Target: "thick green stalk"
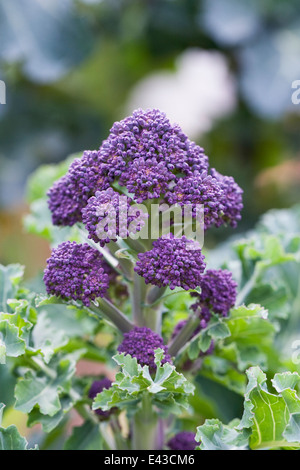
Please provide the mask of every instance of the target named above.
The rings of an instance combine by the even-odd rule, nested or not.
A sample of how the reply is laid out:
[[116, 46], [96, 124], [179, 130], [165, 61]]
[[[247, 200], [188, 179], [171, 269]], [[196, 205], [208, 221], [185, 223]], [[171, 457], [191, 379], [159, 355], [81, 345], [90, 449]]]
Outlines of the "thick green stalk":
[[190, 339], [193, 333], [197, 327], [199, 325], [200, 321], [199, 317], [195, 315], [192, 315], [184, 326], [180, 331], [176, 337], [172, 340], [168, 347], [168, 351], [171, 356], [175, 357], [182, 348]]
[[115, 242], [111, 241], [108, 246], [110, 252], [114, 255], [115, 259], [118, 263], [115, 268], [117, 271], [124, 275], [127, 280], [132, 280], [132, 276], [133, 268], [132, 263], [129, 259], [123, 258], [118, 255], [118, 253], [120, 250], [120, 246]]
[[156, 450], [159, 432], [158, 426], [159, 426], [158, 416], [153, 410], [153, 408], [151, 400], [151, 396], [146, 392], [141, 402], [141, 408], [135, 415], [133, 421], [133, 450]]
[[236, 306], [240, 305], [244, 302], [248, 295], [254, 287], [257, 280], [262, 273], [261, 269], [256, 266], [256, 267], [252, 275], [245, 285], [243, 287], [237, 297], [236, 302]]
[[167, 286], [162, 288], [155, 286], [153, 286], [149, 291], [147, 297], [147, 303], [150, 305], [155, 303], [159, 301], [165, 292], [167, 288]]
[[138, 274], [134, 272], [133, 281], [130, 287], [130, 291], [132, 308], [133, 321], [136, 326], [145, 326], [144, 308], [143, 307], [147, 291], [147, 287], [144, 281], [143, 277], [139, 276]]
[[129, 237], [125, 239], [124, 240], [124, 241], [131, 249], [137, 253], [141, 253], [145, 251], [145, 248], [143, 244], [139, 239], [136, 239]]
[[116, 307], [107, 299], [103, 298], [98, 298], [97, 301], [98, 305], [95, 304], [90, 306], [89, 309], [95, 314], [100, 317], [105, 316], [109, 320], [123, 333], [129, 332], [133, 327], [133, 325], [131, 321]]
[[149, 328], [153, 331], [159, 334], [161, 334], [161, 318], [162, 310], [160, 305], [157, 305], [155, 308], [146, 306], [144, 309], [145, 326]]

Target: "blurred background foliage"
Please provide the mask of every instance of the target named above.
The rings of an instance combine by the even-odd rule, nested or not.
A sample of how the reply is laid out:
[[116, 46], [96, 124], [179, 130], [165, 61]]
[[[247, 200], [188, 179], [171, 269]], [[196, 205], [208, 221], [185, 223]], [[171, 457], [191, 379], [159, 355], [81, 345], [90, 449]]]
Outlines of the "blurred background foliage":
[[[204, 147], [212, 166], [222, 173], [234, 176], [245, 192], [243, 218], [237, 230], [248, 231], [264, 212], [271, 208], [288, 207], [299, 200], [300, 166], [299, 106], [292, 104], [292, 82], [300, 78], [300, 13], [298, 1], [291, 0], [103, 0], [0, 0], [0, 79], [6, 83], [6, 105], [0, 104], [0, 263], [20, 262], [26, 265], [26, 276], [31, 277], [44, 266], [49, 248], [46, 242], [24, 232], [21, 219], [27, 210], [26, 187], [28, 176], [40, 165], [61, 162], [70, 154], [98, 148], [115, 120], [121, 119], [138, 107], [158, 107], [167, 113], [171, 120], [181, 125], [189, 137]], [[230, 229], [211, 232], [208, 243], [212, 245], [232, 234]]]

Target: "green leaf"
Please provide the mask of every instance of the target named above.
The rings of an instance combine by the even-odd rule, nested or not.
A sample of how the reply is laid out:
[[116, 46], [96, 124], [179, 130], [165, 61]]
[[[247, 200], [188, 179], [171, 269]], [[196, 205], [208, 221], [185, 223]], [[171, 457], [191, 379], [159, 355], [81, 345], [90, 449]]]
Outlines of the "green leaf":
[[63, 330], [58, 329], [51, 323], [51, 319], [47, 316], [47, 312], [40, 312], [37, 323], [34, 329], [32, 334], [32, 338], [35, 349], [40, 351], [43, 354], [45, 362], [48, 363], [53, 356], [56, 350], [60, 348], [68, 343], [68, 337]]
[[266, 310], [268, 311], [269, 317], [275, 323], [276, 318], [287, 318], [289, 313], [288, 295], [288, 291], [284, 285], [273, 285], [270, 281], [267, 285], [262, 283], [254, 287], [245, 299], [245, 304], [253, 303], [263, 305]]
[[74, 427], [71, 435], [65, 443], [64, 450], [103, 450], [104, 446], [103, 439], [100, 430], [99, 424], [97, 424], [87, 421], [82, 426], [78, 427]]
[[122, 374], [125, 376], [131, 377], [136, 376], [139, 374], [140, 370], [136, 358], [131, 357], [129, 354], [125, 355], [126, 354], [119, 354], [114, 356], [114, 360], [122, 369]]
[[0, 450], [28, 450], [28, 443], [26, 439], [20, 435], [16, 426], [12, 425], [5, 429], [1, 428], [0, 429]]
[[238, 421], [234, 421], [226, 425], [222, 424], [218, 419], [207, 419], [203, 425], [198, 427], [195, 440], [200, 443], [199, 449], [204, 450], [249, 450], [248, 446], [249, 432], [243, 429], [239, 430], [237, 427]]
[[24, 217], [23, 222], [24, 227], [27, 232], [41, 237], [50, 242], [53, 247], [66, 240], [80, 241], [80, 233], [76, 225], [72, 227], [59, 227], [52, 224], [51, 214], [46, 199], [39, 199], [32, 202], [30, 206], [30, 213]]
[[271, 393], [268, 389], [266, 382], [267, 381], [265, 373], [258, 367], [252, 367], [247, 372], [248, 380], [248, 384], [245, 396], [244, 413], [238, 429], [247, 428], [251, 428], [250, 445], [251, 449], [285, 448], [294, 447], [300, 448], [300, 433], [298, 428], [300, 412], [300, 400], [294, 388], [300, 380], [300, 376], [296, 373], [287, 372], [275, 375], [272, 382], [277, 393]]
[[261, 232], [267, 233], [279, 236], [283, 236], [300, 233], [300, 206], [299, 204], [287, 209], [272, 209], [262, 216], [257, 225], [257, 229]]
[[[6, 405], [0, 404], [0, 450], [28, 450], [28, 443], [26, 439], [20, 435], [18, 430], [15, 425], [11, 425], [6, 428], [1, 427], [2, 413], [5, 406]], [[34, 448], [37, 449], [37, 447]]]
[[268, 313], [266, 309], [260, 305], [251, 304], [247, 306], [243, 305], [232, 309], [228, 318], [226, 324], [230, 332], [228, 342], [233, 342], [246, 345], [256, 345], [260, 340], [264, 339], [265, 341], [272, 342], [275, 334], [275, 327], [268, 319]]
[[244, 372], [248, 367], [255, 365], [259, 365], [266, 368], [273, 363], [274, 355], [276, 358], [276, 352], [273, 344], [276, 331], [274, 324], [268, 320], [268, 313], [264, 308], [259, 305], [251, 304], [247, 306], [244, 305], [231, 309], [229, 316], [223, 320], [229, 333], [222, 341], [216, 342], [213, 354], [203, 358], [202, 366], [200, 372], [204, 376], [221, 384], [240, 394], [245, 393], [246, 379]]
[[31, 307], [26, 299], [20, 300], [11, 299], [6, 302], [15, 313], [0, 313], [0, 363], [4, 364], [6, 361], [6, 357], [18, 357], [24, 354], [27, 348], [29, 348], [30, 336], [30, 332], [33, 326], [31, 322], [26, 320], [28, 317], [32, 317]]
[[73, 408], [74, 402], [71, 398], [67, 396], [60, 397], [61, 409], [57, 413], [52, 416], [48, 415], [45, 415], [41, 413], [38, 407], [34, 407], [30, 414], [29, 412], [27, 425], [30, 427], [36, 424], [41, 424], [44, 432], [49, 433], [53, 431], [62, 421], [65, 417], [68, 412]]
[[194, 392], [194, 385], [188, 382], [184, 376], [176, 371], [175, 366], [169, 363], [161, 364], [163, 352], [160, 348], [155, 351], [155, 360], [157, 367], [154, 379], [150, 374], [148, 366], [141, 367], [134, 358], [129, 355], [117, 355], [113, 358], [122, 369], [116, 374], [115, 381], [109, 389], [102, 392], [96, 396], [92, 406], [94, 410], [99, 409], [108, 410], [113, 407], [126, 408], [128, 412], [133, 414], [138, 411], [138, 406], [141, 402], [145, 394], [150, 396], [153, 404], [157, 406], [163, 413], [170, 409], [178, 413], [183, 409], [188, 407], [188, 396]]
[[53, 416], [61, 410], [62, 406], [60, 399], [61, 394], [65, 395], [69, 393], [72, 378], [76, 371], [76, 362], [85, 350], [79, 350], [60, 359], [55, 357], [50, 361], [48, 369], [42, 367], [40, 373], [30, 370], [26, 373], [24, 378], [18, 380], [15, 390], [15, 399], [16, 397], [15, 409], [27, 413], [31, 412], [34, 407], [38, 406], [40, 413], [46, 415]]
[[0, 265], [0, 312], [11, 312], [7, 304], [8, 299], [14, 298], [18, 290], [19, 285], [23, 277], [24, 273], [24, 267], [18, 264], [10, 264], [12, 265], [4, 266]]
[[19, 337], [19, 328], [12, 324], [7, 320], [2, 320], [0, 323], [0, 364], [5, 364], [6, 360], [6, 356], [13, 357], [17, 357], [21, 355], [25, 352], [25, 341]]
[[222, 318], [215, 315], [209, 323], [208, 327], [206, 328], [200, 333], [198, 345], [202, 352], [206, 352], [209, 348], [212, 340], [216, 342], [224, 339], [231, 335], [227, 325], [224, 322]]
[[218, 419], [209, 419], [201, 426], [197, 428], [196, 440], [200, 443], [200, 450], [233, 450], [242, 449], [246, 450], [300, 449], [300, 400], [295, 389], [300, 384], [300, 377], [298, 373], [286, 372], [275, 374], [272, 383], [275, 392], [271, 392], [268, 388], [266, 374], [257, 366], [247, 370], [248, 383], [244, 399], [244, 412], [241, 420], [236, 419], [227, 425], [223, 425]]
[[59, 398], [58, 388], [59, 382], [55, 379], [49, 379], [46, 377], [38, 377], [33, 371], [28, 371], [22, 380], [18, 382], [15, 392], [16, 401], [15, 408], [25, 413], [29, 413], [35, 405], [38, 405], [41, 413], [50, 415], [51, 416], [55, 415], [61, 408], [61, 404]]
[[232, 355], [232, 360], [230, 360], [230, 356], [228, 357], [227, 353], [228, 349], [226, 349], [226, 354], [223, 355], [226, 357], [219, 357], [214, 353], [213, 355], [209, 355], [203, 359], [202, 367], [200, 371], [201, 375], [205, 376], [211, 380], [223, 385], [229, 389], [241, 395], [244, 393], [246, 385], [246, 378], [244, 373], [238, 371], [234, 363], [236, 359], [236, 355]]
[[201, 352], [206, 352], [209, 348], [213, 340], [216, 343], [221, 340], [223, 340], [229, 336], [230, 336], [230, 331], [223, 318], [216, 315], [211, 318], [211, 319], [208, 325], [205, 329], [201, 330], [200, 333], [193, 337], [191, 341], [187, 344], [187, 348], [183, 350], [187, 349], [189, 359], [193, 360], [197, 358]]
[[3, 417], [3, 413], [5, 406], [3, 403], [0, 403], [0, 425], [1, 427]]
[[49, 296], [42, 294], [38, 295], [37, 294], [35, 301], [37, 307], [41, 307], [43, 306], [50, 305], [65, 304], [65, 303], [61, 298], [54, 295]]

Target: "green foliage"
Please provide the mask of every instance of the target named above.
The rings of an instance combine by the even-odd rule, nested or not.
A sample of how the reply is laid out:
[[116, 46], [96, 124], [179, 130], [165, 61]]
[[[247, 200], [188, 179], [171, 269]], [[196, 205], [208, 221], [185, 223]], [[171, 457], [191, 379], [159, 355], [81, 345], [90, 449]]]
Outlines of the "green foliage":
[[[77, 406], [81, 407], [84, 402], [85, 387], [89, 384], [91, 379], [87, 376], [87, 381], [82, 383], [76, 375], [77, 362], [83, 358], [109, 363], [111, 355], [109, 346], [105, 348], [97, 347], [94, 343], [94, 339], [100, 330], [105, 327], [98, 320], [73, 306], [42, 301], [39, 296], [25, 288], [22, 277], [24, 272], [23, 267], [18, 265], [11, 265], [4, 267], [0, 265], [1, 282], [0, 287], [1, 294], [0, 299], [0, 364], [8, 363], [11, 370], [17, 378], [14, 395], [14, 408], [28, 415], [28, 427], [40, 423], [45, 433], [57, 432], [71, 410]], [[0, 442], [4, 449], [27, 449], [27, 441], [20, 437], [16, 427], [10, 426], [6, 429], [0, 428], [1, 437]]]
[[87, 421], [83, 425], [79, 427], [75, 427], [72, 434], [65, 443], [64, 450], [103, 450], [105, 447], [101, 432], [99, 430], [99, 424]]
[[157, 368], [154, 377], [150, 374], [148, 366], [141, 367], [136, 360], [129, 355], [121, 354], [114, 356], [114, 360], [121, 367], [121, 371], [117, 373], [116, 378], [112, 386], [108, 389], [98, 394], [93, 403], [93, 410], [101, 409], [105, 411], [115, 407], [122, 409], [126, 408], [127, 412], [131, 415], [137, 412], [144, 395], [150, 395], [152, 405], [157, 408], [162, 416], [168, 416], [170, 413], [177, 414], [188, 408], [188, 396], [194, 392], [194, 385], [189, 383], [183, 374], [177, 372], [174, 365], [169, 363], [161, 364], [164, 352], [158, 348], [155, 353], [155, 363]]
[[[0, 403], [0, 450], [6, 450], [4, 451], [13, 450], [33, 450], [28, 448], [28, 443], [26, 439], [20, 435], [16, 426], [12, 425], [6, 428], [1, 427], [3, 410], [5, 406], [4, 404]], [[37, 450], [37, 447], [34, 448]]]
[[248, 383], [244, 403], [244, 413], [241, 420], [235, 420], [227, 425], [223, 425], [219, 420], [208, 420], [197, 429], [196, 441], [201, 442], [200, 450], [234, 450], [239, 449], [244, 450], [249, 449], [253, 450], [264, 449], [300, 449], [299, 419], [300, 415], [300, 400], [297, 394], [300, 377], [298, 373], [285, 372], [275, 374], [272, 380], [273, 392], [268, 389], [266, 374], [257, 366], [247, 370]]

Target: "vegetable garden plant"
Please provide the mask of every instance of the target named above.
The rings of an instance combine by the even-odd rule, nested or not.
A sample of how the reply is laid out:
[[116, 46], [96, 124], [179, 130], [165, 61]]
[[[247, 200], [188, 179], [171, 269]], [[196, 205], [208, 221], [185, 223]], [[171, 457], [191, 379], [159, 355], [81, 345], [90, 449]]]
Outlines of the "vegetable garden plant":
[[[1, 404], [0, 449], [131, 450], [217, 450], [296, 449], [300, 448], [299, 349], [300, 310], [300, 208], [273, 210], [266, 214], [251, 232], [232, 236], [212, 250], [205, 247], [211, 231], [221, 226], [236, 227], [241, 217], [243, 191], [232, 177], [222, 175], [211, 167], [203, 149], [192, 141], [159, 110], [138, 110], [122, 121], [114, 123], [108, 136], [99, 149], [72, 156], [58, 165], [43, 166], [31, 176], [28, 186], [30, 212], [24, 219], [25, 230], [47, 239], [52, 250], [42, 277], [30, 283], [23, 280], [24, 268], [17, 264], [0, 268], [0, 362], [14, 382], [14, 400], [10, 407], [28, 415], [27, 427], [39, 424], [39, 431], [23, 438], [15, 425], [5, 426], [6, 406]], [[162, 226], [158, 237], [152, 237], [150, 229], [170, 205], [188, 211], [190, 224], [195, 224], [200, 216], [205, 240], [203, 246], [188, 238], [175, 216], [170, 216], [167, 234]], [[103, 374], [96, 376], [88, 372], [79, 374], [88, 360], [105, 366]], [[82, 421], [72, 426], [76, 410]], [[156, 220], [151, 210], [157, 207]]]

